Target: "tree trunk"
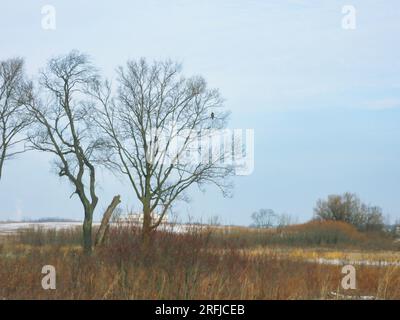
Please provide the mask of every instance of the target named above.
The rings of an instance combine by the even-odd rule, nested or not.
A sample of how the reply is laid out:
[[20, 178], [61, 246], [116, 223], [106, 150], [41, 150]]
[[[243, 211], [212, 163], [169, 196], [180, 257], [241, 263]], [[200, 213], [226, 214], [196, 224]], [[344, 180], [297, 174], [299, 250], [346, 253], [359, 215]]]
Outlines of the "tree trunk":
[[6, 146], [1, 147], [3, 148], [2, 153], [0, 156], [0, 179], [1, 181], [3, 167], [5, 160], [6, 153], [5, 150]]
[[101, 245], [104, 241], [105, 236], [108, 229], [109, 222], [112, 215], [115, 209], [121, 201], [120, 200], [120, 195], [116, 195], [113, 199], [111, 203], [108, 207], [103, 216], [99, 230], [98, 230], [96, 235], [95, 246]]
[[89, 208], [85, 208], [85, 216], [83, 226], [83, 246], [85, 254], [91, 254], [92, 250], [92, 227], [93, 209]]
[[143, 246], [146, 251], [150, 243], [151, 231], [151, 218], [150, 203], [146, 200], [143, 205], [143, 219], [142, 236]]

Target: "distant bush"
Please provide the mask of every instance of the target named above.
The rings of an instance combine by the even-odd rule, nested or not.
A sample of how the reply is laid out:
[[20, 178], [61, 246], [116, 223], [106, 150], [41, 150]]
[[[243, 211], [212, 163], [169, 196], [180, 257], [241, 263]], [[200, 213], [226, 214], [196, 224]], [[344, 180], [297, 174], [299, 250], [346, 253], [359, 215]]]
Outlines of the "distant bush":
[[251, 217], [253, 221], [253, 222], [251, 226], [253, 227], [260, 228], [269, 228], [275, 225], [277, 220], [277, 214], [271, 209], [261, 209], [257, 211], [252, 213]]
[[346, 222], [354, 226], [361, 231], [382, 231], [384, 228], [383, 214], [381, 208], [377, 206], [371, 206], [361, 202], [361, 201], [357, 195], [352, 193], [345, 193], [342, 195], [329, 195], [326, 200], [319, 199], [314, 210], [316, 220], [322, 220], [341, 221]]
[[280, 214], [276, 213], [271, 209], [260, 209], [257, 211], [252, 213], [251, 217], [253, 222], [249, 227], [260, 228], [268, 228], [277, 227], [281, 228], [289, 225], [293, 223], [293, 218], [288, 214]]

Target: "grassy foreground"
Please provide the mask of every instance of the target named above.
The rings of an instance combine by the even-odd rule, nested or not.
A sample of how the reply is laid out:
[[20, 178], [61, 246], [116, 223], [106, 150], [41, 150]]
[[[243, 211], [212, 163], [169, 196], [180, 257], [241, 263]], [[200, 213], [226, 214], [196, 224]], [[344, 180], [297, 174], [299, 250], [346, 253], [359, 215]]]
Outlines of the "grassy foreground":
[[[110, 228], [107, 243], [96, 249], [91, 257], [84, 256], [79, 245], [81, 237], [80, 229], [58, 231], [52, 230], [25, 230], [13, 235], [2, 238], [0, 245], [0, 299], [313, 299], [356, 298], [363, 296], [371, 296], [377, 299], [400, 299], [400, 267], [395, 265], [380, 266], [356, 265], [357, 277], [357, 290], [342, 290], [341, 285], [342, 275], [340, 265], [317, 263], [312, 261], [319, 258], [328, 259], [345, 259], [353, 261], [400, 261], [400, 254], [392, 239], [383, 238], [373, 245], [370, 238], [358, 233], [349, 226], [339, 224], [315, 225], [311, 224], [285, 228], [281, 230], [263, 231], [246, 228], [204, 228], [192, 227], [184, 233], [169, 231], [156, 232], [147, 252], [142, 249], [139, 230], [131, 225], [121, 225]], [[44, 290], [41, 285], [42, 276], [41, 271], [44, 265], [53, 265], [57, 273], [57, 290]], [[322, 228], [325, 233], [314, 233]]]

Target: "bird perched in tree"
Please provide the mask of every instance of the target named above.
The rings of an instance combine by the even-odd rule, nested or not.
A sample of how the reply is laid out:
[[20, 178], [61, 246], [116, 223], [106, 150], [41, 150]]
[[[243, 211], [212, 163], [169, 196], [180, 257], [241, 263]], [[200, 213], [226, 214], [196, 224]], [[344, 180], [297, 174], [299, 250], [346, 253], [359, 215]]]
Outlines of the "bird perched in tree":
[[211, 119], [214, 120], [215, 114], [214, 116], [214, 112], [211, 112]]

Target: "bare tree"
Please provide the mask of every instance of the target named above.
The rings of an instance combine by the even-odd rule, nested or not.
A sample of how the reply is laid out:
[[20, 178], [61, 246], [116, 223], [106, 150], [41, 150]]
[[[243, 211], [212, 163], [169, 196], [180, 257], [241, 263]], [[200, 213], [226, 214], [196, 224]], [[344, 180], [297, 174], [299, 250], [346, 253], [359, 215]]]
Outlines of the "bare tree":
[[278, 215], [271, 209], [261, 209], [257, 211], [252, 213], [251, 217], [252, 217], [253, 222], [252, 226], [253, 226], [257, 228], [270, 228], [277, 224], [278, 219]]
[[291, 215], [286, 213], [282, 213], [277, 215], [277, 225], [278, 229], [283, 229], [283, 228], [296, 223], [296, 219]]
[[93, 159], [93, 154], [96, 149], [102, 147], [102, 142], [90, 134], [88, 118], [89, 106], [86, 92], [88, 86], [97, 81], [98, 76], [95, 69], [89, 60], [87, 56], [76, 51], [73, 51], [66, 55], [49, 60], [47, 67], [40, 74], [40, 94], [34, 93], [34, 89], [30, 87], [30, 93], [25, 102], [28, 111], [34, 119], [34, 124], [28, 134], [29, 148], [54, 154], [56, 171], [60, 177], [66, 177], [72, 184], [75, 190], [71, 196], [77, 194], [83, 206], [84, 212], [83, 235], [83, 244], [85, 252], [89, 253], [92, 248], [92, 226], [93, 214], [98, 202], [98, 197], [96, 193], [96, 168]]
[[[143, 59], [128, 62], [126, 66], [118, 68], [118, 93], [113, 100], [111, 85], [107, 83], [103, 85], [97, 83], [92, 89], [92, 95], [100, 102], [101, 107], [93, 117], [93, 121], [101, 131], [108, 146], [101, 160], [111, 168], [127, 176], [137, 198], [141, 203], [143, 211], [143, 241], [147, 244], [153, 230], [159, 226], [175, 201], [188, 200], [186, 190], [193, 185], [197, 185], [201, 188], [208, 183], [218, 186], [226, 196], [229, 192], [231, 185], [227, 178], [232, 172], [232, 167], [220, 163], [226, 152], [210, 148], [198, 141], [207, 141], [214, 133], [226, 126], [228, 114], [224, 109], [219, 92], [215, 89], [208, 89], [205, 80], [201, 77], [184, 78], [181, 74], [181, 69], [178, 64], [168, 61], [149, 63]], [[189, 153], [194, 157], [203, 161], [197, 161], [185, 156]]]
[[25, 81], [23, 69], [24, 63], [23, 59], [17, 58], [0, 61], [0, 180], [1, 178], [5, 161], [10, 159], [14, 156], [23, 151], [22, 149], [16, 149], [16, 147], [23, 139], [21, 133], [29, 123], [29, 119], [24, 111], [22, 100], [23, 90]]
[[342, 195], [329, 195], [327, 200], [319, 199], [314, 210], [315, 217], [320, 220], [328, 220], [343, 221], [353, 225], [362, 231], [378, 231], [383, 229], [384, 225], [384, 220], [381, 207], [371, 206], [361, 202], [360, 198], [356, 194], [347, 192]]

